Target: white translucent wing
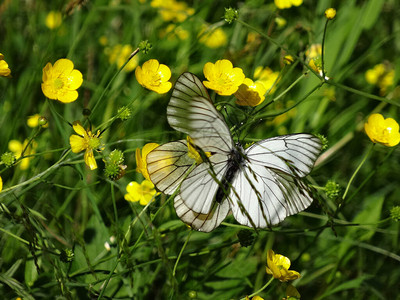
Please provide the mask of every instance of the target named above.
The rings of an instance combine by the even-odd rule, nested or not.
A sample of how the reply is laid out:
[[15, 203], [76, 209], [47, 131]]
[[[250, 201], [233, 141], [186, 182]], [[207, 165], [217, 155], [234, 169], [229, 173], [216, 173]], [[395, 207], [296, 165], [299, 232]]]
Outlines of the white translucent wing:
[[321, 142], [317, 137], [307, 134], [295, 134], [267, 139], [253, 145], [246, 151], [247, 160], [244, 166], [239, 171], [232, 184], [232, 189], [230, 193], [231, 207], [235, 219], [241, 224], [252, 227], [265, 227], [279, 223], [287, 217], [303, 210], [309, 206], [313, 200], [308, 187], [300, 178], [305, 176], [310, 172], [321, 149]]
[[219, 153], [226, 152], [228, 154], [233, 147], [233, 141], [229, 130], [221, 114], [215, 108], [202, 82], [194, 75], [190, 73], [183, 73], [178, 79], [175, 85], [167, 110], [167, 116], [169, 124], [175, 129], [188, 135], [193, 139], [195, 145], [201, 148], [203, 152]]
[[243, 170], [239, 172], [233, 183], [233, 188], [230, 193], [231, 207], [234, 217], [239, 223], [250, 227], [263, 228], [280, 223], [288, 216], [295, 214], [303, 210], [309, 206], [313, 200], [308, 188], [300, 179], [295, 176], [290, 176], [280, 171], [276, 172], [270, 169], [257, 165], [250, 166], [245, 166]]
[[288, 174], [303, 177], [307, 175], [311, 170], [321, 150], [321, 143], [320, 139], [313, 135], [309, 134], [294, 134], [290, 135], [280, 136], [264, 140], [254, 144], [246, 150], [246, 154], [253, 166], [254, 164], [264, 166], [268, 168], [279, 170]]
[[151, 151], [147, 156], [147, 167], [150, 178], [154, 185], [161, 191], [166, 194], [172, 194], [178, 187], [185, 177], [189, 169], [194, 164], [194, 159], [188, 156], [188, 149], [186, 139], [173, 142], [167, 143], [160, 146]]
[[[215, 201], [215, 196], [223, 177], [226, 172], [228, 165], [227, 163], [228, 157], [222, 154], [216, 154], [208, 158], [210, 162], [204, 162], [194, 168], [182, 183], [179, 194], [182, 200], [187, 207], [197, 213], [204, 214], [210, 213], [210, 211]], [[209, 167], [211, 163], [212, 168]]]
[[182, 221], [198, 231], [209, 232], [213, 230], [220, 225], [220, 224], [225, 218], [229, 212], [230, 208], [229, 202], [226, 200], [221, 203], [214, 202], [209, 213], [205, 214], [196, 213], [192, 210], [187, 207], [179, 195], [177, 195], [174, 201], [174, 205], [176, 212], [178, 216]]

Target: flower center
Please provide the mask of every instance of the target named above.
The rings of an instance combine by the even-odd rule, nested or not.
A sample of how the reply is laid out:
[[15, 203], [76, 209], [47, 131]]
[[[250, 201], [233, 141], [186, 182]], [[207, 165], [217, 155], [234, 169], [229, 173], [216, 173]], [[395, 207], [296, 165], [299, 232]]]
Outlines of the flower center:
[[100, 139], [98, 137], [92, 136], [94, 137], [89, 137], [88, 142], [88, 148], [92, 149], [96, 149], [99, 148], [100, 144]]
[[152, 85], [159, 86], [161, 83], [161, 76], [158, 74], [154, 74], [152, 77]]
[[53, 82], [53, 84], [54, 88], [58, 90], [58, 89], [62, 89], [64, 85], [64, 83], [60, 78], [56, 78]]

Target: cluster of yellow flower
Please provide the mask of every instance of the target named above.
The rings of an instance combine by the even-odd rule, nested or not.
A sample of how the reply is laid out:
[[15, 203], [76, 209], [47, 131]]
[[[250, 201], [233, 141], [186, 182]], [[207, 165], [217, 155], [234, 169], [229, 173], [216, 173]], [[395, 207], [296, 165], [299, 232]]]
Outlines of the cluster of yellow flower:
[[138, 202], [142, 205], [147, 205], [151, 201], [153, 201], [155, 196], [159, 194], [155, 189], [154, 185], [151, 181], [147, 169], [147, 155], [154, 149], [160, 145], [156, 143], [149, 143], [144, 146], [142, 150], [136, 148], [136, 156], [137, 172], [141, 173], [145, 178], [141, 184], [133, 181], [128, 184], [126, 188], [127, 192], [124, 197], [128, 201], [134, 202]]
[[300, 6], [303, 2], [303, 0], [274, 0], [274, 2], [277, 8], [280, 9], [285, 9], [289, 8], [293, 6]]
[[[109, 60], [110, 64], [116, 64], [117, 68], [120, 69], [128, 60], [130, 56], [134, 50], [131, 45], [127, 44], [123, 45], [121, 44], [117, 44], [112, 47], [106, 47], [104, 51], [106, 55], [108, 55]], [[130, 72], [132, 71], [137, 67], [139, 60], [137, 56], [133, 56], [125, 66], [123, 70], [126, 72]]]
[[256, 106], [262, 103], [265, 99], [265, 94], [273, 89], [278, 79], [278, 73], [274, 73], [268, 68], [263, 69], [262, 67], [256, 68], [254, 76], [259, 79], [255, 82], [249, 78], [246, 78], [241, 68], [235, 67], [235, 69], [229, 60], [223, 59], [224, 60], [219, 60], [214, 64], [209, 62], [205, 64], [203, 71], [207, 81], [203, 82], [206, 87], [213, 90], [218, 94], [224, 96], [228, 96], [234, 94], [237, 99], [236, 104], [244, 106]]
[[392, 86], [394, 82], [395, 70], [388, 64], [381, 63], [376, 65], [371, 69], [367, 70], [365, 74], [366, 81], [370, 84], [378, 86], [380, 89], [380, 93], [381, 95], [385, 95], [388, 87]]
[[159, 9], [160, 15], [164, 21], [171, 21], [180, 23], [186, 20], [186, 18], [194, 14], [194, 9], [187, 6], [186, 2], [181, 2], [173, 0], [152, 0], [150, 4], [153, 7]]

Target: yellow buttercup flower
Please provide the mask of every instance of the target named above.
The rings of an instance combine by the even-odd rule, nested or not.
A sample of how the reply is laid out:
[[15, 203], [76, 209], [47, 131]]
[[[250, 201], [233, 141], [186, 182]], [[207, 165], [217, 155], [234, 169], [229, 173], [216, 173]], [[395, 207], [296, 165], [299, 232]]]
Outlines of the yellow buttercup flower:
[[311, 68], [315, 71], [322, 75], [322, 48], [321, 44], [312, 44], [309, 49], [305, 52], [306, 60], [306, 61]]
[[232, 64], [229, 60], [223, 59], [224, 60], [219, 60], [214, 64], [210, 62], [206, 63], [203, 69], [204, 74], [207, 80], [202, 83], [208, 88], [216, 91], [219, 95], [226, 96], [231, 95], [237, 91], [239, 87], [243, 82], [245, 78], [245, 76], [241, 68], [235, 67], [234, 69]]
[[125, 200], [132, 202], [138, 202], [139, 200], [140, 205], [144, 205], [143, 206], [147, 205], [150, 201], [154, 201], [155, 196], [159, 194], [161, 194], [155, 190], [154, 184], [150, 181], [146, 179], [144, 180], [143, 180], [141, 184], [138, 183], [133, 181], [128, 184], [126, 188], [126, 190], [128, 193], [124, 195]]
[[137, 80], [141, 85], [150, 90], [154, 91], [159, 94], [163, 94], [168, 92], [172, 88], [172, 83], [167, 81], [171, 78], [171, 72], [168, 66], [161, 64], [155, 59], [150, 59], [144, 63], [142, 67], [138, 66], [135, 71], [135, 75]]
[[[26, 147], [28, 144], [28, 140], [25, 140], [22, 144], [20, 141], [16, 140], [10, 140], [8, 144], [8, 149], [14, 154], [16, 159], [20, 158], [22, 154], [22, 152], [25, 148], [23, 155], [26, 156], [32, 155], [36, 153], [37, 143], [33, 140], [27, 148]], [[21, 160], [19, 166], [20, 170], [24, 170], [28, 169], [30, 161], [34, 157], [26, 157]]]
[[290, 280], [294, 280], [300, 277], [300, 275], [297, 271], [289, 270], [290, 266], [290, 262], [289, 258], [279, 254], [275, 254], [273, 250], [269, 249], [267, 255], [267, 261], [268, 267], [266, 267], [266, 272], [271, 275], [276, 279], [278, 279], [282, 282], [285, 282]]
[[262, 83], [266, 90], [270, 93], [274, 92], [276, 88], [276, 85], [278, 81], [279, 72], [274, 72], [268, 67], [262, 68], [264, 67], [260, 66], [255, 69], [254, 73], [254, 77], [257, 81]]
[[390, 118], [385, 119], [381, 114], [373, 114], [369, 116], [367, 123], [364, 124], [364, 128], [366, 133], [373, 143], [379, 143], [385, 146], [392, 147], [397, 145], [400, 141], [399, 125], [394, 119]]
[[99, 137], [100, 133], [99, 129], [95, 135], [90, 131], [84, 129], [82, 125], [78, 120], [73, 123], [73, 130], [79, 135], [72, 134], [69, 139], [71, 149], [73, 153], [78, 153], [85, 150], [84, 159], [87, 166], [92, 170], [96, 169], [97, 165], [96, 161], [94, 157], [93, 150], [100, 151], [101, 142]]
[[225, 32], [222, 28], [219, 27], [214, 29], [208, 28], [207, 26], [203, 26], [198, 36], [200, 37], [199, 42], [205, 45], [209, 48], [213, 49], [218, 48], [227, 44], [227, 36]]
[[68, 103], [72, 102], [76, 100], [78, 96], [78, 92], [76, 91], [81, 85], [83, 81], [82, 75], [80, 71], [75, 69], [74, 68], [73, 62], [68, 59], [58, 59], [54, 65], [54, 66], [49, 62], [43, 69], [43, 76], [42, 78], [43, 82], [41, 86], [44, 94], [47, 98], [60, 101], [64, 103]]
[[376, 65], [371, 69], [367, 70], [365, 74], [366, 81], [370, 84], [378, 86], [380, 89], [380, 94], [383, 95], [386, 93], [387, 88], [393, 85], [394, 81], [395, 71], [389, 64], [385, 64], [381, 63]]
[[256, 106], [260, 104], [265, 100], [265, 96], [264, 96], [267, 91], [263, 84], [259, 81], [253, 82], [250, 78], [245, 78], [244, 82], [239, 86], [239, 88], [235, 94], [236, 99], [236, 104], [244, 106]]
[[331, 20], [335, 18], [336, 14], [336, 9], [332, 8], [329, 8], [325, 10], [325, 17], [329, 20]]
[[293, 56], [289, 55], [285, 55], [287, 56], [284, 56], [283, 61], [286, 65], [289, 65], [293, 63], [294, 61], [294, 60]]
[[[188, 156], [196, 161], [196, 164], [201, 164], [203, 161], [203, 159], [201, 155], [196, 149], [193, 142], [192, 138], [189, 136], [187, 136], [188, 155]], [[206, 157], [210, 157], [211, 155], [211, 153], [209, 152], [205, 152]]]
[[46, 121], [43, 126], [43, 124], [42, 123], [44, 118], [45, 121], [45, 118], [38, 114], [34, 114], [36, 115], [29, 116], [27, 119], [27, 123], [28, 127], [33, 128], [40, 126], [41, 126], [44, 128], [48, 128], [48, 124]]
[[179, 38], [181, 40], [185, 40], [189, 38], [189, 32], [181, 27], [182, 26], [177, 26], [174, 24], [169, 24], [164, 31], [161, 32], [160, 37], [163, 38], [166, 36], [167, 39], [170, 40], [176, 40], [176, 38]]
[[137, 166], [136, 171], [142, 174], [146, 179], [150, 181], [150, 179], [147, 168], [147, 155], [153, 150], [159, 146], [159, 144], [155, 143], [146, 143], [148, 144], [144, 145], [142, 149], [138, 148], [137, 147], [135, 155], [136, 159], [136, 164]]
[[4, 56], [1, 52], [0, 54], [0, 76], [5, 77], [10, 77], [11, 73], [11, 71], [7, 63], [4, 59]]
[[[257, 295], [253, 297], [252, 296], [251, 300], [263, 300], [265, 299]], [[250, 300], [249, 296], [246, 296], [245, 298], [246, 300]]]
[[277, 8], [282, 9], [286, 9], [291, 7], [292, 6], [300, 6], [303, 2], [303, 0], [274, 0], [274, 2]]
[[61, 12], [57, 11], [50, 11], [47, 15], [45, 21], [46, 26], [50, 29], [54, 29], [60, 26], [62, 22], [62, 17]]
[[[109, 57], [109, 61], [112, 65], [114, 63], [117, 65], [118, 69], [122, 67], [124, 63], [128, 60], [133, 51], [133, 49], [131, 45], [124, 45], [118, 44], [113, 47], [112, 48], [105, 51], [106, 53]], [[138, 63], [138, 58], [139, 57], [135, 56], [130, 59], [129, 63], [125, 66], [123, 70], [126, 72], [128, 72], [132, 71], [137, 67]]]
[[0, 175], [0, 193], [2, 191], [3, 185], [2, 177]]
[[173, 0], [153, 0], [150, 5], [155, 8], [159, 8], [159, 12], [163, 20], [167, 22], [172, 21], [180, 23], [186, 20], [187, 17], [193, 15], [195, 11], [193, 8], [189, 8], [185, 2], [180, 2]]
[[275, 20], [276, 25], [277, 23], [278, 28], [282, 28], [286, 26], [287, 23], [286, 19], [285, 19], [281, 17], [276, 17]]

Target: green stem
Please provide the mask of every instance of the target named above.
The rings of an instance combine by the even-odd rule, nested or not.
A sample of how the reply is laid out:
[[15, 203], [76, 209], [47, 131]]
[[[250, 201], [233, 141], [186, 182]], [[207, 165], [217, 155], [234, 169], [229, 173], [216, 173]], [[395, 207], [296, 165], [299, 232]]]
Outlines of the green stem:
[[[268, 287], [274, 279], [274, 277], [270, 277], [272, 278], [262, 287], [258, 290], [252, 294], [248, 296], [250, 298], [258, 294]], [[246, 298], [242, 298], [241, 300], [246, 300]]]
[[324, 29], [322, 42], [321, 47], [321, 54], [322, 72], [322, 77], [324, 81], [325, 79], [325, 72], [324, 63], [325, 65], [324, 58], [325, 40], [326, 40], [327, 24], [328, 26], [329, 19], [327, 19], [325, 23]]
[[18, 240], [28, 245], [31, 244], [26, 240], [25, 240], [18, 236], [12, 233], [11, 232], [4, 229], [0, 227], [0, 231], [1, 231], [10, 236], [13, 237]]
[[193, 231], [192, 229], [189, 233], [185, 242], [181, 249], [181, 250], [178, 256], [173, 269], [172, 275], [175, 277], [176, 269], [177, 267], [183, 252], [186, 247], [187, 243], [188, 243], [190, 238]]
[[102, 93], [92, 109], [91, 108], [91, 113], [93, 113], [96, 109], [103, 98], [108, 90], [115, 79], [123, 69], [129, 62], [139, 51], [141, 49], [137, 48], [129, 57], [127, 60], [121, 67], [114, 75], [108, 83], [106, 87], [104, 89]]
[[10, 192], [18, 188], [32, 183], [41, 180], [50, 174], [63, 164], [65, 162], [63, 162], [66, 156], [70, 153], [71, 149], [69, 149], [69, 150], [65, 152], [63, 156], [53, 165], [41, 173], [25, 181], [18, 184], [5, 189], [1, 191], [0, 198], [6, 197], [5, 196]]
[[278, 100], [291, 90], [297, 83], [308, 75], [308, 72], [303, 73], [300, 77], [299, 77], [286, 89], [279, 95], [272, 100], [275, 102]]
[[59, 113], [58, 113], [50, 99], [46, 98], [47, 102], [49, 105], [51, 112], [57, 116], [63, 121], [68, 124], [72, 127], [72, 124], [68, 121]]
[[400, 107], [400, 103], [399, 101], [395, 101], [382, 97], [371, 94], [352, 88], [339, 83], [334, 82], [331, 80], [327, 81], [328, 84], [338, 87], [353, 93], [364, 97], [376, 100], [390, 104]]
[[350, 179], [348, 183], [345, 191], [343, 195], [342, 200], [344, 201], [346, 197], [352, 182], [357, 174], [361, 168], [372, 151], [373, 148], [375, 144], [372, 144], [369, 149], [368, 151], [355, 171]]
[[367, 177], [356, 190], [348, 199], [347, 201], [349, 202], [357, 194], [359, 190], [363, 188], [366, 183], [373, 177], [378, 170], [381, 165], [382, 165], [384, 161], [389, 158], [394, 151], [395, 149], [393, 146], [392, 148], [382, 160], [378, 165]]

